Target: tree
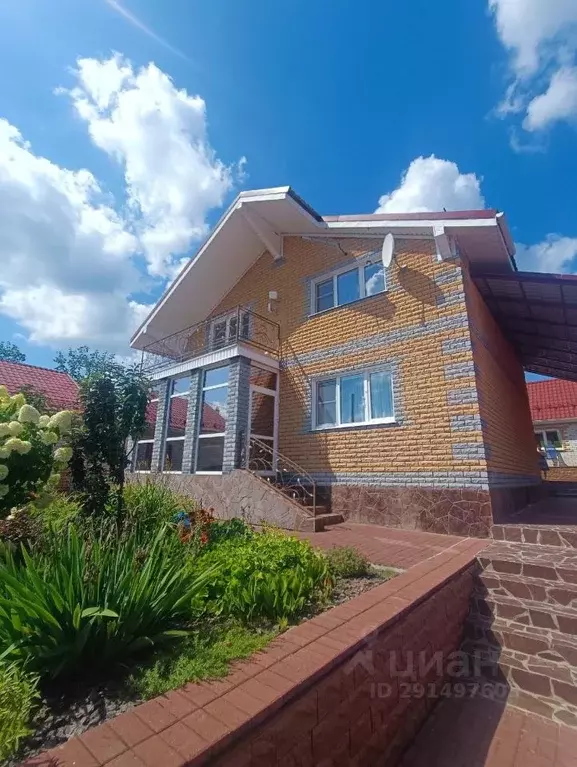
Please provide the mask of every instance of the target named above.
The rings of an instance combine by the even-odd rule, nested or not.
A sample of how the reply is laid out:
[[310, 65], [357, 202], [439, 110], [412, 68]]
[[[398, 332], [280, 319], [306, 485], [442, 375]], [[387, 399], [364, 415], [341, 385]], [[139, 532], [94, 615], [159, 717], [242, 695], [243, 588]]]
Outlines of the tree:
[[0, 360], [22, 363], [26, 361], [26, 355], [13, 343], [9, 341], [2, 341], [0, 344]]
[[145, 418], [148, 399], [149, 384], [133, 369], [114, 369], [113, 373], [102, 373], [89, 376], [81, 383], [80, 392], [83, 415], [83, 424], [72, 433], [73, 455], [70, 465], [73, 487], [83, 493], [85, 511], [91, 515], [100, 514], [112, 506], [119, 523], [123, 517], [123, 492], [128, 459], [125, 447], [130, 439], [134, 443], [145, 430]]
[[75, 381], [80, 382], [89, 377], [102, 374], [109, 376], [115, 376], [123, 373], [126, 367], [116, 361], [114, 354], [106, 351], [92, 350], [87, 346], [81, 346], [75, 349], [70, 347], [66, 353], [58, 352], [54, 359], [55, 367], [57, 371], [69, 374]]

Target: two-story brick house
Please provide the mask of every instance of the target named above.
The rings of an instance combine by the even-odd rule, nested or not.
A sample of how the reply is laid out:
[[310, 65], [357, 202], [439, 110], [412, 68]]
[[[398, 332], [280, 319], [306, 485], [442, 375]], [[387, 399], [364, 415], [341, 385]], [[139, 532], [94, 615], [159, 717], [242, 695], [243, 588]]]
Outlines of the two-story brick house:
[[[493, 517], [524, 505], [541, 483], [521, 357], [504, 335], [478, 288], [480, 276], [489, 273], [508, 278], [516, 272], [512, 257], [514, 249], [503, 215], [491, 210], [452, 213], [321, 217], [288, 188], [242, 192], [202, 247], [163, 296], [130, 342], [133, 348], [143, 350], [145, 367], [155, 382], [154, 422], [136, 450], [136, 470], [168, 473], [169, 478], [225, 513], [263, 509], [264, 482], [249, 480], [247, 469], [273, 479], [282, 471], [303, 483], [314, 482], [331, 512], [354, 521], [486, 536]], [[396, 239], [393, 262], [384, 270], [380, 251], [384, 236], [391, 231]]]

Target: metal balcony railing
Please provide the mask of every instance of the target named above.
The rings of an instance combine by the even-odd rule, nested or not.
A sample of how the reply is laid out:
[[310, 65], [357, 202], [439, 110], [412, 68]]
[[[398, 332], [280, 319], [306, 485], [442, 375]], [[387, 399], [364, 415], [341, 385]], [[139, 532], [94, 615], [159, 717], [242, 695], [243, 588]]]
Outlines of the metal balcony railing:
[[145, 347], [142, 354], [142, 369], [144, 373], [150, 374], [171, 364], [182, 362], [204, 354], [241, 343], [249, 344], [261, 350], [266, 354], [278, 358], [280, 347], [280, 329], [277, 323], [248, 309], [237, 307], [233, 311], [211, 318], [152, 343]]

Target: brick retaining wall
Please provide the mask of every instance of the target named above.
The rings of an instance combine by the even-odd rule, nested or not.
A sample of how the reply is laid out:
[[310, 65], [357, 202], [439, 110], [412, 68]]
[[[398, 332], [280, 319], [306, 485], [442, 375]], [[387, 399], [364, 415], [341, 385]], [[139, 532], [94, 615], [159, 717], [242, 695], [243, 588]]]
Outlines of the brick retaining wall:
[[[394, 765], [434, 705], [444, 674], [434, 664], [425, 677], [398, 678], [390, 659], [395, 658], [399, 668], [405, 668], [409, 650], [429, 661], [434, 653], [442, 652], [444, 657], [459, 648], [473, 582], [474, 557], [483, 544], [475, 540], [464, 540], [382, 585], [289, 630], [271, 644], [267, 650], [238, 665], [233, 673], [221, 681], [192, 684], [146, 703], [45, 754], [26, 761], [27, 767], [100, 767], [178, 767], [204, 765], [219, 767], [271, 767], [355, 765]], [[427, 683], [428, 697], [411, 691], [411, 681]]]

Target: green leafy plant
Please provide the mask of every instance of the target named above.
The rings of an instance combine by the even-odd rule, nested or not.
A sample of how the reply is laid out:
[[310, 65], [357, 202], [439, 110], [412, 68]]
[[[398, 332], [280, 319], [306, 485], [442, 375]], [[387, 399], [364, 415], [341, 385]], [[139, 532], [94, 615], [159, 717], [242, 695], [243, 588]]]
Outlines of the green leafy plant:
[[9, 552], [0, 563], [0, 653], [9, 661], [29, 664], [31, 670], [52, 678], [82, 670], [102, 668], [144, 649], [174, 641], [187, 635], [192, 621], [203, 609], [208, 585], [216, 577], [216, 565], [197, 571], [187, 565], [183, 547], [172, 530], [164, 526], [151, 541], [134, 528], [124, 534], [82, 539], [72, 525], [64, 535], [53, 533], [45, 551], [31, 554], [22, 549], [22, 563]]
[[208, 527], [208, 545], [212, 546], [217, 545], [230, 540], [245, 540], [252, 539], [255, 534], [251, 527], [243, 520], [237, 518], [223, 520], [213, 520]]
[[218, 566], [218, 576], [210, 586], [209, 599], [212, 611], [219, 615], [229, 615], [247, 621], [257, 618], [266, 618], [277, 621], [286, 621], [303, 612], [309, 602], [326, 598], [332, 589], [333, 583], [326, 559], [322, 553], [315, 551], [309, 543], [278, 532], [258, 533], [246, 539], [230, 539], [209, 550], [195, 561], [198, 568]]
[[0, 763], [6, 760], [17, 752], [21, 740], [32, 732], [29, 725], [33, 708], [39, 696], [37, 689], [38, 679], [35, 675], [27, 674], [16, 664], [5, 665], [0, 662]]
[[12, 513], [12, 509], [18, 509], [37, 498], [46, 490], [47, 486], [55, 486], [60, 478], [59, 473], [66, 465], [73, 451], [62, 443], [71, 428], [72, 414], [68, 411], [62, 411], [53, 415], [43, 414], [27, 402], [22, 392], [10, 397], [5, 386], [0, 385], [0, 519]]
[[361, 552], [351, 547], [335, 547], [326, 551], [326, 555], [331, 572], [337, 577], [346, 578], [353, 578], [366, 576], [370, 574], [371, 568], [369, 561]]

